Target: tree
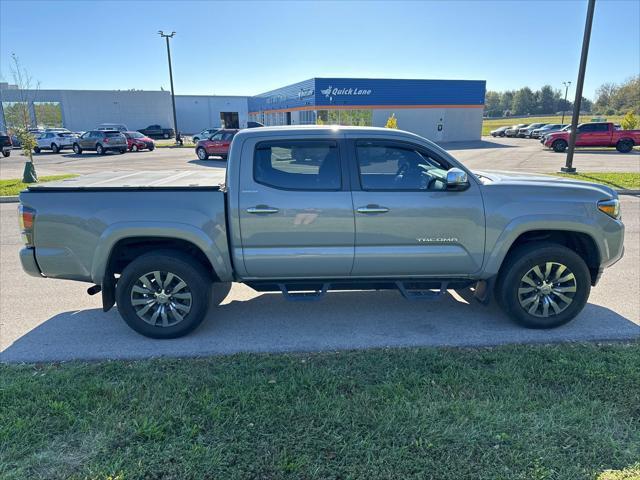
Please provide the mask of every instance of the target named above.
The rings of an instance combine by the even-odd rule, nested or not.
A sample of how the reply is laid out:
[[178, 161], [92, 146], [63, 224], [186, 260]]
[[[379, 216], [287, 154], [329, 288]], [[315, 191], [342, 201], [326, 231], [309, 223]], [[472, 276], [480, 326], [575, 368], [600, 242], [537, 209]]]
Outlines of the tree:
[[539, 113], [546, 114], [550, 114], [555, 113], [556, 109], [557, 102], [555, 93], [556, 94], [550, 85], [544, 85], [539, 92], [538, 99], [538, 109]]
[[385, 127], [387, 128], [394, 129], [398, 129], [397, 120], [396, 116], [395, 118], [395, 113], [393, 113], [387, 120]]
[[535, 97], [533, 93], [529, 87], [524, 87], [517, 91], [514, 97], [513, 102], [513, 112], [517, 115], [525, 115], [531, 113], [535, 110]]
[[[15, 121], [14, 128], [16, 134], [21, 142], [23, 153], [29, 159], [25, 163], [23, 178], [23, 183], [34, 183], [38, 181], [37, 175], [33, 161], [33, 149], [36, 144], [35, 138], [29, 131], [31, 124], [31, 118], [29, 107], [33, 101], [33, 83], [32, 78], [28, 72], [21, 64], [18, 57], [13, 52], [12, 57], [11, 71], [13, 82], [17, 87], [17, 90], [20, 101], [16, 103], [18, 105], [16, 114], [12, 121]], [[36, 85], [35, 91], [37, 91], [38, 85]]]
[[503, 115], [507, 116], [512, 113], [514, 95], [513, 91], [504, 91], [501, 96], [500, 108]]
[[497, 117], [503, 115], [503, 111], [501, 107], [501, 94], [497, 92], [491, 91], [487, 91], [485, 97], [485, 115], [489, 117]]
[[624, 117], [621, 122], [621, 125], [624, 130], [633, 130], [637, 128], [638, 124], [638, 120], [634, 114], [634, 112], [630, 110], [627, 113]]

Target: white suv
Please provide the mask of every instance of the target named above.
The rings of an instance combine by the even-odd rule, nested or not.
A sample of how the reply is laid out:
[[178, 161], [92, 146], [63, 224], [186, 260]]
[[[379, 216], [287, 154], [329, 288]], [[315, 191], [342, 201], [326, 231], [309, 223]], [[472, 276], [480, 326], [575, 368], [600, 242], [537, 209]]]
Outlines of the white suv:
[[49, 131], [50, 132], [45, 132], [38, 136], [36, 140], [37, 144], [33, 152], [38, 153], [42, 150], [51, 150], [54, 154], [65, 148], [72, 148], [74, 142], [77, 138], [77, 136], [71, 132]]

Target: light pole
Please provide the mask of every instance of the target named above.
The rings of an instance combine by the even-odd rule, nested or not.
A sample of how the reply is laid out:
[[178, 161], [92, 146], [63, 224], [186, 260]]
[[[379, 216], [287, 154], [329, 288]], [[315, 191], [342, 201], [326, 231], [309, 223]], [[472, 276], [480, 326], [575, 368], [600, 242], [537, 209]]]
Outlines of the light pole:
[[166, 34], [161, 30], [157, 32], [160, 36], [166, 39], [167, 52], [169, 69], [170, 80], [171, 94], [173, 114], [173, 120], [176, 143], [182, 143], [181, 137], [178, 129], [176, 112], [173, 80], [172, 73], [172, 66], [171, 59], [170, 46], [169, 39], [173, 37], [177, 32], [171, 32], [171, 34]]
[[563, 108], [562, 113], [562, 117], [561, 124], [564, 124], [564, 119], [567, 102], [567, 99], [568, 89], [571, 84], [571, 81], [567, 81], [569, 82], [562, 82], [565, 87], [565, 94]]
[[569, 142], [565, 167], [560, 168], [562, 172], [571, 173], [575, 173], [576, 169], [572, 165], [576, 139], [577, 133], [577, 127], [581, 105], [583, 86], [586, 68], [593, 17], [595, 6], [595, 0], [589, 0], [588, 5], [582, 48], [581, 56], [574, 102]]

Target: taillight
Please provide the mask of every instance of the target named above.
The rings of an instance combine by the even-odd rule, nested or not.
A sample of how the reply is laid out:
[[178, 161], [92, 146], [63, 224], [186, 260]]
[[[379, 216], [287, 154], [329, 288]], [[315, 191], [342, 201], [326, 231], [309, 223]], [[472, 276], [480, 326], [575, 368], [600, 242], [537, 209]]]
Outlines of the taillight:
[[33, 237], [33, 233], [36, 211], [32, 208], [21, 205], [18, 207], [19, 219], [19, 225], [21, 232], [22, 239], [27, 247], [34, 247]]
[[104, 137], [103, 141], [104, 143], [108, 143], [109, 142], [109, 138], [108, 137]]

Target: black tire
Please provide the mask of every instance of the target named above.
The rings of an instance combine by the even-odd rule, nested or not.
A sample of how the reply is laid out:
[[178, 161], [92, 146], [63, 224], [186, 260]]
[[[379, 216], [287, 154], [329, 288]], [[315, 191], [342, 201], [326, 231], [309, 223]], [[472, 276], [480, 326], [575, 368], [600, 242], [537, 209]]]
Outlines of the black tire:
[[120, 154], [124, 154], [128, 151], [127, 150], [126, 148], [122, 148], [119, 150]]
[[42, 151], [41, 150], [40, 148], [36, 146], [35, 148], [34, 146], [34, 153], [38, 154]]
[[170, 135], [169, 134], [165, 132], [163, 135], [164, 140], [165, 139], [169, 139], [170, 137]]
[[559, 139], [554, 141], [552, 145], [552, 149], [556, 152], [561, 153], [565, 152], [568, 147], [568, 145], [566, 141], [562, 139]]
[[74, 143], [73, 145], [73, 149], [74, 153], [79, 155], [82, 154], [83, 150], [82, 149], [79, 145], [80, 144]]
[[621, 153], [626, 153], [630, 152], [633, 148], [634, 144], [633, 140], [627, 139], [622, 139], [624, 140], [619, 140], [616, 145], [616, 150]]
[[51, 149], [53, 153], [59, 153], [60, 149], [57, 144], [53, 143], [51, 145]]
[[196, 149], [196, 153], [199, 159], [202, 160], [207, 160], [209, 159], [209, 155], [203, 147], [199, 147]]
[[96, 147], [96, 153], [99, 155], [103, 155], [106, 153], [103, 146], [101, 144], [97, 144]]
[[149, 151], [153, 151], [155, 148], [155, 146], [151, 145], [153, 146], [149, 146], [148, 149]]
[[2, 153], [5, 158], [10, 156], [11, 152], [9, 151], [3, 151]]
[[[204, 319], [210, 304], [212, 279], [203, 266], [191, 257], [181, 252], [169, 250], [159, 250], [141, 256], [127, 265], [117, 283], [116, 290], [116, 302], [120, 314], [127, 324], [138, 333], [151, 338], [165, 339], [181, 337], [196, 329]], [[162, 318], [156, 318], [157, 323], [153, 325], [139, 316], [132, 302], [132, 294], [134, 287], [141, 277], [153, 271], [169, 272], [183, 280], [191, 296], [190, 309], [181, 320], [172, 325], [164, 326], [160, 325]], [[168, 318], [175, 320], [169, 313]], [[166, 276], [161, 280], [166, 281]], [[151, 307], [147, 313], [151, 312]]]
[[[540, 329], [553, 328], [560, 326], [569, 322], [582, 310], [589, 296], [591, 285], [591, 278], [589, 270], [584, 260], [572, 250], [559, 244], [547, 242], [533, 242], [517, 248], [507, 256], [501, 268], [495, 288], [495, 296], [498, 304], [514, 321], [528, 328]], [[529, 312], [521, 303], [519, 291], [529, 289], [522, 280], [535, 266], [552, 264], [549, 277], [553, 278], [561, 270], [555, 265], [562, 265], [567, 269], [562, 271], [572, 273], [575, 285], [569, 287], [575, 288], [575, 292], [563, 294], [567, 297], [573, 295], [569, 304], [564, 307], [562, 300], [553, 292], [549, 296], [558, 307], [564, 308], [557, 313], [553, 312], [548, 316], [538, 316]], [[542, 308], [545, 303], [544, 298], [541, 304], [537, 299], [526, 305], [533, 307], [534, 303]], [[530, 299], [539, 292], [532, 292]], [[564, 279], [568, 273], [561, 273]], [[548, 305], [547, 310], [555, 310]], [[540, 269], [543, 275], [547, 272]], [[543, 288], [539, 286], [535, 289]]]

